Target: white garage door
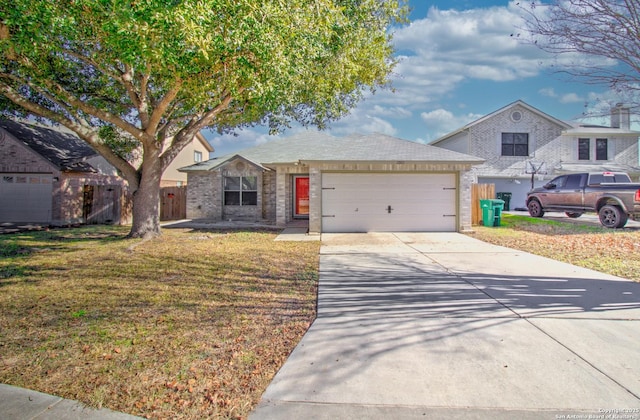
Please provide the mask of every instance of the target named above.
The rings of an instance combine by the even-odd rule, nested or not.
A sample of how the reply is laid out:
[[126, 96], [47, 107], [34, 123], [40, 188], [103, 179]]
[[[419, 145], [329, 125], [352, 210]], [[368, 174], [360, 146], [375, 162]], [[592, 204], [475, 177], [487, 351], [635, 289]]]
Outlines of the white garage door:
[[0, 174], [0, 222], [29, 222], [46, 223], [51, 221], [52, 189], [52, 176], [44, 174], [32, 174], [17, 173], [13, 174]]
[[454, 174], [386, 174], [382, 173], [368, 174], [322, 173], [322, 232], [349, 232], [456, 231], [457, 214], [456, 209], [456, 178]]

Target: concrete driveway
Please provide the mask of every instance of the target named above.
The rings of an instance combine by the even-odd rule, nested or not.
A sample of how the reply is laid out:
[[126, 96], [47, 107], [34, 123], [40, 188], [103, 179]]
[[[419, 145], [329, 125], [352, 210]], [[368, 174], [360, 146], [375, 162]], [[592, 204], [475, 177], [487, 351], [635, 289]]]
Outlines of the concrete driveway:
[[318, 317], [269, 386], [250, 419], [385, 419], [389, 418], [454, 419], [512, 419], [605, 418], [640, 419], [640, 284], [514, 250], [490, 245], [461, 234], [415, 233], [375, 233], [369, 234], [322, 234]]

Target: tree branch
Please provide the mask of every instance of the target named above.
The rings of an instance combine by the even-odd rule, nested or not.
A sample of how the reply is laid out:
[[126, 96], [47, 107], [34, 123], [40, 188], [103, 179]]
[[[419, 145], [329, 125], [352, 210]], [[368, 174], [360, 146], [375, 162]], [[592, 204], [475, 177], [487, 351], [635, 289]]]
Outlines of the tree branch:
[[193, 140], [196, 134], [212, 123], [216, 116], [228, 108], [233, 99], [232, 94], [226, 94], [218, 105], [202, 115], [194, 116], [189, 123], [182, 128], [173, 138], [173, 140], [169, 148], [161, 155], [163, 172], [173, 160], [188, 143]]
[[50, 110], [26, 99], [10, 86], [4, 83], [0, 83], [0, 92], [17, 105], [32, 113], [56, 122], [66, 127], [74, 132], [91, 146], [107, 160], [111, 164], [120, 171], [128, 182], [133, 192], [139, 187], [139, 177], [135, 168], [128, 162], [116, 154], [108, 147], [101, 142], [98, 133], [89, 126], [89, 124], [77, 122], [65, 117], [59, 113]]
[[143, 127], [148, 135], [152, 135], [156, 132], [161, 121], [166, 111], [173, 101], [177, 96], [182, 86], [182, 81], [177, 80], [175, 85], [168, 91], [154, 109], [150, 117], [147, 127]]
[[42, 81], [46, 87], [61, 97], [65, 98], [70, 105], [86, 113], [104, 121], [110, 123], [133, 136], [135, 138], [144, 143], [153, 140], [153, 136], [149, 137], [146, 133], [135, 126], [116, 115], [93, 106], [77, 98], [60, 85], [49, 80]]
[[530, 9], [522, 8], [525, 12], [525, 30], [534, 37], [531, 41], [542, 50], [558, 56], [562, 55], [575, 54], [575, 58], [569, 64], [562, 64], [562, 72], [582, 79], [591, 84], [601, 84], [633, 90], [633, 85], [640, 82], [640, 32], [639, 8], [637, 1], [626, 0], [622, 2], [612, 2], [608, 0], [569, 0], [555, 2], [546, 9], [546, 13], [539, 13], [537, 8]]

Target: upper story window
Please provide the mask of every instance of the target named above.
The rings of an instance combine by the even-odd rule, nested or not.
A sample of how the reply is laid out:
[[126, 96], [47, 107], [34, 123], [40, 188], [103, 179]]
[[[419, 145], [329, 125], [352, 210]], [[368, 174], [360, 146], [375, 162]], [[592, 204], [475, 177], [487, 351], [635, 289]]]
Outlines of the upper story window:
[[529, 156], [529, 133], [502, 133], [502, 147], [501, 156]]
[[203, 156], [202, 152], [198, 151], [194, 151], [194, 162], [198, 163], [203, 161]]
[[595, 147], [593, 142], [588, 138], [578, 138], [578, 160], [584, 160], [588, 161], [592, 160], [592, 156], [596, 155], [595, 156], [595, 160], [602, 161], [608, 160], [608, 139], [604, 138], [595, 138]]
[[579, 138], [578, 141], [578, 159], [581, 160], [590, 160], [590, 139], [588, 138]]
[[608, 160], [608, 139], [604, 138], [597, 138], [596, 141], [596, 160]]
[[244, 176], [240, 177], [224, 177], [224, 205], [239, 205], [243, 206], [252, 205], [257, 205], [257, 176]]

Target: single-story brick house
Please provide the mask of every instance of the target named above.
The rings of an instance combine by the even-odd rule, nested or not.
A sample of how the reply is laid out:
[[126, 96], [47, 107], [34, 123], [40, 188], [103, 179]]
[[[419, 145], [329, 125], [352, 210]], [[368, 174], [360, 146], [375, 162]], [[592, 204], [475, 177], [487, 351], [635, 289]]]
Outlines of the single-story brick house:
[[60, 127], [49, 127], [28, 122], [1, 118], [0, 126], [0, 222], [25, 222], [61, 225], [84, 223], [103, 223], [124, 224], [130, 221], [131, 207], [127, 184], [117, 173], [116, 169], [74, 134]]
[[269, 142], [237, 153], [219, 157], [180, 169], [188, 174], [187, 189], [187, 217], [191, 219], [257, 221], [282, 226], [297, 219], [308, 219], [310, 233], [334, 232], [403, 231], [465, 231], [471, 229], [471, 187], [473, 178], [469, 175], [472, 167], [483, 163], [482, 159], [457, 152], [379, 134], [350, 136], [339, 138], [318, 131], [306, 131], [291, 137]]

